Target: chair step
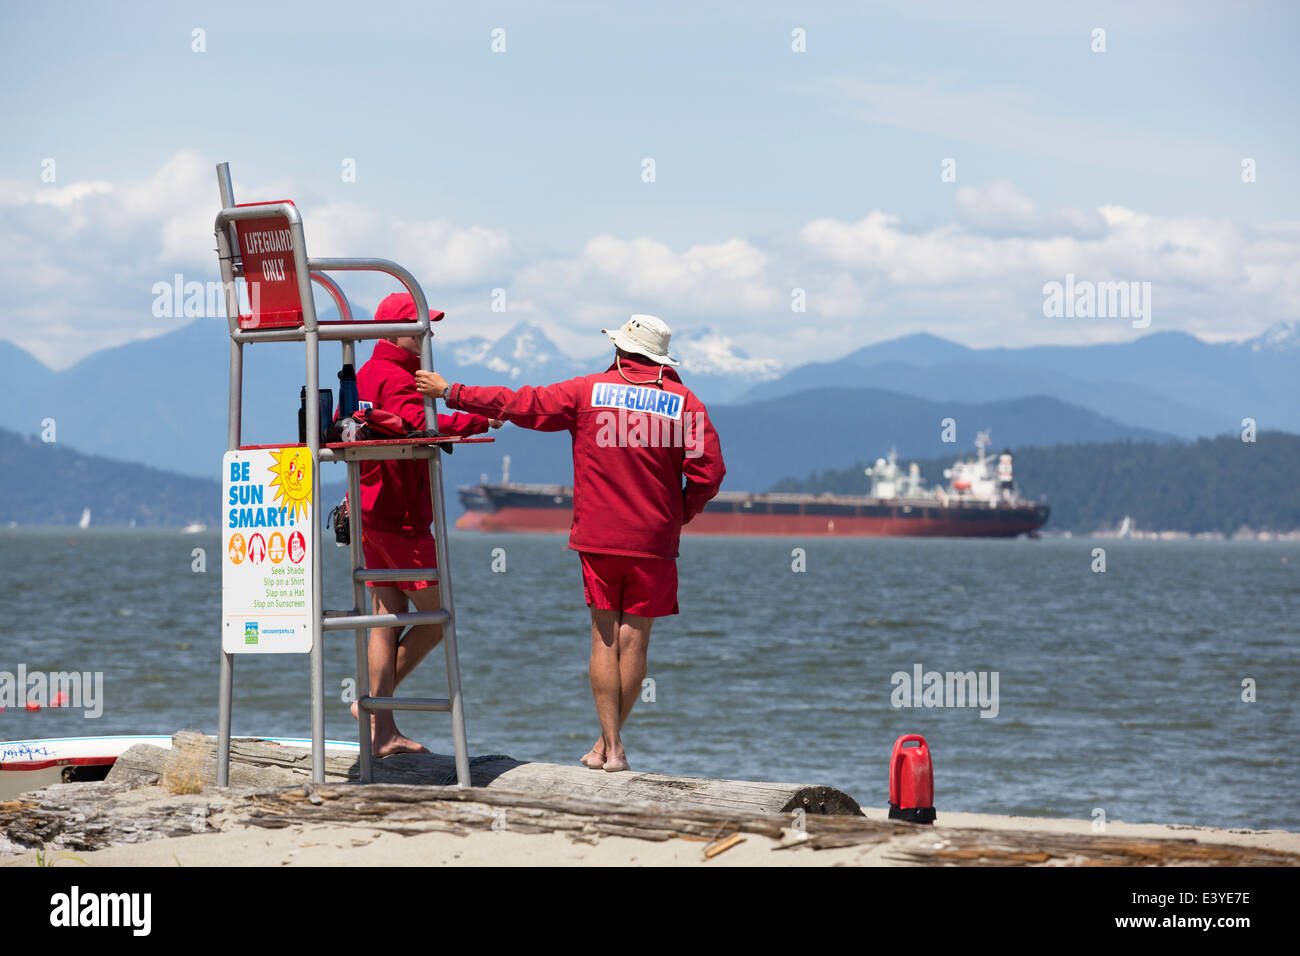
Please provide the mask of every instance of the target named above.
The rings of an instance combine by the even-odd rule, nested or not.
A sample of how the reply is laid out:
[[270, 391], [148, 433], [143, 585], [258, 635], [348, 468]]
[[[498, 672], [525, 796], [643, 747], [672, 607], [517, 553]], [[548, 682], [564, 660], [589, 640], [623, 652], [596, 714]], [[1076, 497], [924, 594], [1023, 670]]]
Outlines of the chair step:
[[449, 699], [440, 698], [384, 697], [372, 697], [368, 695], [358, 699], [358, 709], [373, 711], [377, 710], [390, 711], [404, 710], [411, 711], [449, 712], [451, 707]]
[[327, 612], [322, 621], [322, 631], [353, 630], [360, 628], [423, 624], [441, 624], [449, 621], [450, 615], [446, 608], [432, 611], [403, 612], [388, 614], [358, 614], [346, 613], [336, 616]]
[[422, 568], [418, 569], [371, 569], [361, 568], [353, 572], [353, 580], [358, 581], [428, 581], [435, 582], [439, 579], [437, 569]]

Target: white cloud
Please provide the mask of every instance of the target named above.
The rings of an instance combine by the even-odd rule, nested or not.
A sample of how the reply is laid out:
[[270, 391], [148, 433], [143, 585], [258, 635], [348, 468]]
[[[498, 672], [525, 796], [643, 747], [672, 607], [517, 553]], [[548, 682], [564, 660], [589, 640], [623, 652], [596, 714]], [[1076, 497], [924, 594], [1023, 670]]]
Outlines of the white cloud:
[[[819, 289], [809, 289], [809, 309], [822, 308], [829, 318], [839, 318], [870, 301], [876, 311], [909, 318], [912, 332], [921, 328], [976, 344], [1013, 344], [1044, 340], [1103, 341], [1132, 333], [1125, 324], [1109, 320], [1043, 325], [1042, 284], [1073, 274], [1077, 280], [1151, 282], [1155, 330], [1179, 329], [1213, 339], [1236, 338], [1300, 312], [1300, 226], [1282, 223], [1263, 228], [1244, 228], [1227, 221], [1196, 217], [1159, 217], [1110, 204], [1084, 216], [1085, 229], [1078, 229], [1079, 217], [1045, 214], [1006, 185], [957, 197], [962, 224], [947, 224], [923, 231], [907, 231], [899, 217], [877, 209], [856, 222], [827, 218], [810, 221], [800, 234], [812, 257], [809, 269], [821, 267]], [[996, 233], [1030, 231], [1033, 235], [992, 235], [975, 227], [976, 221]]]
[[1066, 209], [1047, 214], [1043, 213], [1032, 199], [1017, 190], [1009, 181], [999, 180], [980, 186], [959, 185], [954, 196], [954, 207], [959, 222], [983, 234], [995, 236], [1067, 236], [1086, 237], [1099, 235], [1105, 228], [1105, 222], [1099, 212], [1074, 209]]
[[[55, 368], [65, 367], [91, 351], [167, 331], [191, 318], [154, 318], [152, 285], [180, 273], [185, 281], [214, 282], [218, 276], [212, 225], [219, 207], [212, 164], [194, 150], [175, 153], [145, 179], [126, 183], [94, 181], [42, 185], [0, 180], [0, 282], [9, 300], [0, 321], [0, 336], [16, 342]], [[319, 203], [306, 196], [299, 205], [306, 223], [309, 254], [317, 257], [377, 254], [406, 265], [427, 288], [504, 281], [512, 252], [506, 232], [473, 226], [464, 229], [444, 220], [383, 222], [371, 209], [343, 203]], [[236, 196], [245, 201], [276, 199], [293, 192], [282, 184], [248, 191], [237, 184]], [[361, 282], [355, 287], [381, 289], [381, 282]], [[351, 295], [355, 283], [345, 285]]]
[[[794, 362], [835, 357], [865, 343], [923, 330], [975, 345], [1115, 340], [1135, 335], [1125, 322], [1048, 320], [1042, 316], [1043, 284], [1071, 273], [1084, 280], [1152, 282], [1153, 330], [1179, 329], [1213, 339], [1242, 338], [1300, 314], [1300, 222], [1245, 227], [1223, 219], [1160, 216], [1113, 204], [1090, 210], [1045, 210], [1010, 183], [1002, 181], [955, 190], [953, 221], [921, 229], [910, 228], [900, 213], [879, 208], [856, 220], [823, 217], [808, 222], [792, 236], [759, 241], [739, 237], [675, 247], [652, 237], [593, 236], [573, 252], [540, 256], [519, 250], [506, 230], [434, 220], [386, 220], [373, 207], [301, 197], [309, 250], [315, 258], [376, 253], [408, 266], [453, 320], [438, 332], [445, 342], [471, 335], [496, 336], [522, 319], [538, 324], [571, 355], [593, 354], [604, 346], [596, 331], [641, 310], [660, 314], [687, 343], [690, 331], [711, 327], [717, 339], [700, 338], [699, 362], [723, 361], [732, 341], [759, 360]], [[82, 182], [53, 186], [0, 181], [0, 284], [7, 296], [0, 333], [60, 368], [92, 350], [169, 330], [187, 319], [154, 319], [151, 286], [180, 272], [187, 279], [217, 279], [211, 232], [216, 203], [210, 165], [197, 153], [181, 151], [139, 183]], [[350, 276], [345, 285], [358, 305], [373, 306], [392, 283], [386, 279], [371, 285]], [[236, 193], [249, 199], [275, 199], [294, 191], [283, 184]], [[509, 312], [491, 312], [490, 289], [506, 288]], [[790, 311], [794, 286], [807, 292], [807, 313]]]
[[475, 226], [462, 229], [445, 220], [395, 224], [392, 231], [397, 241], [395, 258], [412, 270], [420, 281], [438, 285], [463, 285], [504, 279], [503, 267], [508, 264], [512, 249], [510, 238], [504, 231]]
[[549, 304], [557, 315], [577, 315], [581, 322], [610, 321], [616, 316], [636, 311], [660, 312], [671, 325], [671, 316], [683, 313], [733, 315], [771, 309], [784, 301], [784, 296], [767, 277], [769, 257], [747, 241], [736, 237], [719, 243], [694, 245], [678, 253], [663, 242], [644, 237], [625, 239], [603, 234], [588, 241], [576, 257], [544, 262], [523, 268], [516, 283], [523, 296]]

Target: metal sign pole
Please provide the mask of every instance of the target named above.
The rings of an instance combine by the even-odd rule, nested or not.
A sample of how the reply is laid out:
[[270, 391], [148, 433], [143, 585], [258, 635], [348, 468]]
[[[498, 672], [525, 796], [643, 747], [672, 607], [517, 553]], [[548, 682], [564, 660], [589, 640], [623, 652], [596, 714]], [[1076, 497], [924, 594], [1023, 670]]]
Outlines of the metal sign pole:
[[311, 271], [305, 249], [305, 240], [301, 219], [295, 216], [290, 221], [295, 268], [304, 323], [306, 360], [306, 387], [307, 393], [306, 438], [312, 461], [312, 498], [314, 509], [310, 516], [310, 534], [313, 584], [310, 617], [312, 640], [310, 657], [312, 767], [312, 782], [324, 783], [325, 764], [324, 753], [324, 701], [323, 596], [320, 470], [321, 466], [320, 443], [322, 423], [319, 396], [319, 334], [313, 296]]
[[[233, 683], [234, 655], [225, 651], [223, 646], [220, 661], [218, 715], [218, 745], [216, 761], [216, 785], [222, 787], [229, 786], [229, 776]], [[228, 432], [228, 451], [236, 450], [240, 446], [242, 421], [242, 369], [243, 345], [231, 339], [229, 365]], [[232, 261], [238, 246], [232, 247], [233, 228], [228, 227], [217, 233], [219, 259], [225, 292], [228, 323], [233, 331], [238, 321], [239, 308]], [[234, 207], [233, 189], [228, 163], [221, 163], [216, 167], [222, 208]]]

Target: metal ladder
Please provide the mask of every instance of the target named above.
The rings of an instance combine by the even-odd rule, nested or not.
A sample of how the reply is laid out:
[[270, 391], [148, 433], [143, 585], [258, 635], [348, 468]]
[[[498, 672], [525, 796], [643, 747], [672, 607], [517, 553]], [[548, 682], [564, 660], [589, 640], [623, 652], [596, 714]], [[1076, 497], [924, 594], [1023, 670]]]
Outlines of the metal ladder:
[[[289, 201], [236, 206], [228, 163], [216, 166], [222, 209], [214, 221], [218, 256], [225, 293], [230, 337], [228, 451], [241, 450], [243, 363], [243, 346], [257, 342], [305, 342], [306, 359], [306, 444], [313, 460], [312, 501], [320, 508], [320, 463], [346, 461], [349, 496], [350, 549], [354, 608], [343, 610], [322, 610], [321, 523], [319, 509], [310, 516], [313, 598], [309, 618], [313, 637], [310, 654], [312, 782], [324, 783], [324, 633], [353, 629], [356, 647], [361, 783], [373, 782], [370, 719], [371, 711], [435, 711], [451, 713], [457, 783], [463, 787], [471, 785], [459, 664], [442, 479], [441, 444], [492, 441], [488, 438], [459, 439], [451, 437], [320, 446], [319, 342], [341, 341], [343, 364], [355, 364], [355, 341], [419, 335], [422, 368], [433, 369], [428, 307], [422, 289], [409, 272], [392, 261], [368, 258], [309, 259], [306, 254], [301, 216]], [[362, 460], [426, 459], [432, 498], [437, 569], [365, 569], [363, 556], [360, 474]], [[288, 222], [302, 321], [295, 326], [262, 329], [243, 329], [235, 280], [245, 275], [235, 223], [274, 216]], [[369, 696], [368, 633], [369, 627], [442, 623], [448, 686], [448, 698], [375, 697]], [[385, 273], [397, 279], [413, 297], [418, 320], [395, 323], [355, 322], [346, 297], [329, 271], [365, 271]], [[438, 580], [442, 605], [439, 610], [381, 614], [366, 614], [366, 581]], [[234, 656], [223, 648], [220, 667], [217, 786], [229, 785]], [[313, 281], [329, 293], [339, 312], [339, 322], [318, 323], [312, 296]], [[425, 397], [426, 428], [438, 432], [435, 400]]]

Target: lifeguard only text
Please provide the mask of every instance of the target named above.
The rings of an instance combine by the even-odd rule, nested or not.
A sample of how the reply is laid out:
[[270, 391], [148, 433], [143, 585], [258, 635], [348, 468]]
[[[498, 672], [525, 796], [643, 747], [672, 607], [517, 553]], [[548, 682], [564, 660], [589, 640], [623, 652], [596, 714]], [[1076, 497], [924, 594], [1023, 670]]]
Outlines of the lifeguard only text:
[[[278, 252], [286, 252], [291, 250], [291, 234], [289, 230], [247, 232], [243, 238], [244, 252], [253, 255], [261, 255]], [[263, 279], [267, 281], [286, 281], [287, 275], [283, 259], [262, 259], [261, 263]]]

